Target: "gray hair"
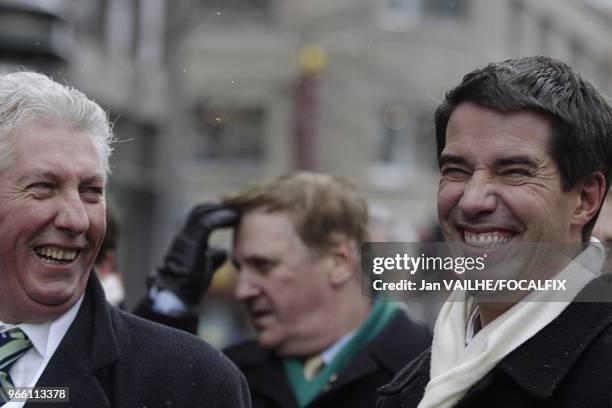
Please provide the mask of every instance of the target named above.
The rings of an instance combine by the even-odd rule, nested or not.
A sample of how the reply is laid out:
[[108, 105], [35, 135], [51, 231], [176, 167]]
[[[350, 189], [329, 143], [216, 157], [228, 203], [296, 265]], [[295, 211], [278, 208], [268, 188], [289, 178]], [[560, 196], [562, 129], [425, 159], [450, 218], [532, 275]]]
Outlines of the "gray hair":
[[79, 91], [72, 87], [55, 82], [45, 75], [32, 72], [18, 72], [0, 76], [0, 170], [4, 170], [11, 165], [14, 160], [13, 145], [14, 138], [19, 130], [32, 123], [48, 121], [55, 123], [62, 123], [89, 134], [104, 164], [106, 172], [110, 174], [109, 159], [112, 149], [111, 144], [114, 139], [107, 115], [99, 105]]

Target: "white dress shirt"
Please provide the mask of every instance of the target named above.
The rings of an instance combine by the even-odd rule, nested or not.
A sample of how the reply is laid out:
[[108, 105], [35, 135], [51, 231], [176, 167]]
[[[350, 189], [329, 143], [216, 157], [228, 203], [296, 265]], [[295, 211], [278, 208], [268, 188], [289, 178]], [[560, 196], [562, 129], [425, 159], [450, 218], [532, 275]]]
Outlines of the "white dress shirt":
[[[83, 294], [76, 303], [67, 311], [58, 318], [52, 321], [38, 324], [28, 324], [26, 323], [14, 325], [4, 323], [0, 320], [0, 333], [15, 327], [19, 327], [29, 338], [32, 344], [31, 348], [13, 364], [9, 370], [9, 374], [13, 382], [16, 387], [34, 387], [45, 369], [50, 360], [77, 314], [84, 296]], [[8, 402], [2, 408], [22, 408], [26, 402]]]

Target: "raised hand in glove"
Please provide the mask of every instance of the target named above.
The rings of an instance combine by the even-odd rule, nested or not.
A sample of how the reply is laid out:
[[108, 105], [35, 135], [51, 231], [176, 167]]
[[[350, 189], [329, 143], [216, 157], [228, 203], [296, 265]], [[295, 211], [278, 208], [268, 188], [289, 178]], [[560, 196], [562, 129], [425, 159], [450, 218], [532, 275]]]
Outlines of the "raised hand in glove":
[[193, 208], [183, 228], [173, 241], [164, 259], [162, 266], [158, 269], [155, 284], [160, 288], [170, 290], [190, 308], [197, 304], [201, 295], [208, 287], [215, 271], [227, 259], [226, 251], [208, 247], [208, 239], [213, 230], [237, 225], [240, 215], [237, 210], [218, 204], [202, 204]]

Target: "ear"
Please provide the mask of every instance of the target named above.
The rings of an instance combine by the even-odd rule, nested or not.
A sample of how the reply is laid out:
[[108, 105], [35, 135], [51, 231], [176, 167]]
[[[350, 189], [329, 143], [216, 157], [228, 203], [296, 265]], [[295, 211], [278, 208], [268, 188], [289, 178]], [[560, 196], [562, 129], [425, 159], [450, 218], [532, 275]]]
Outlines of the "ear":
[[604, 199], [605, 181], [603, 174], [599, 171], [592, 174], [587, 180], [579, 185], [579, 203], [575, 210], [573, 217], [573, 224], [581, 229], [586, 224], [594, 217], [601, 205]]
[[335, 244], [332, 249], [330, 249], [327, 255], [328, 262], [330, 262], [330, 265], [328, 269], [328, 275], [330, 282], [333, 287], [339, 287], [343, 285], [354, 276], [356, 269], [355, 265], [357, 261], [356, 255], [352, 241], [345, 237], [342, 236], [337, 238]]

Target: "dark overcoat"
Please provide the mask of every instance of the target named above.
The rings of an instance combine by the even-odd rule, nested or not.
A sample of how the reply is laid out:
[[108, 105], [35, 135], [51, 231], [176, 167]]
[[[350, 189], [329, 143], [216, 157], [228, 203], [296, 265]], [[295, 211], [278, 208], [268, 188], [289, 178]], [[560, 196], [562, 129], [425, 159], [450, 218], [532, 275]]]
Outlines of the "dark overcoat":
[[170, 407], [174, 408], [215, 407], [240, 408], [250, 406], [247, 384], [239, 371], [222, 353], [195, 336], [148, 321], [124, 312], [109, 305], [95, 273], [91, 273], [83, 301], [77, 315], [37, 383], [36, 387], [69, 387], [69, 403], [53, 403], [27, 402], [26, 408], [60, 408], [67, 407], [90, 408], [139, 408]]
[[[411, 321], [403, 311], [398, 310], [377, 337], [360, 350], [345, 369], [333, 375], [322, 393], [308, 405], [309, 408], [374, 407], [377, 397], [377, 388], [391, 380], [396, 372], [430, 345], [431, 337], [428, 329]], [[284, 371], [282, 359], [271, 351], [261, 348], [254, 340], [230, 348], [225, 351], [229, 358], [237, 365], [247, 378], [252, 397], [254, 408], [297, 408], [298, 405]]]
[[[608, 281], [600, 281], [588, 286], [579, 296], [582, 300], [605, 299], [607, 302], [575, 302], [570, 304], [565, 311], [538, 333], [507, 356], [483, 378], [475, 384], [457, 404], [456, 408], [473, 407], [520, 408], [541, 407], [608, 408], [612, 406], [612, 304], [611, 300], [612, 288]], [[376, 408], [400, 407], [405, 408], [418, 407], [429, 379], [431, 353], [428, 349], [417, 359], [400, 371], [393, 381], [379, 390], [380, 397]], [[590, 296], [590, 292], [601, 292], [596, 296]]]

